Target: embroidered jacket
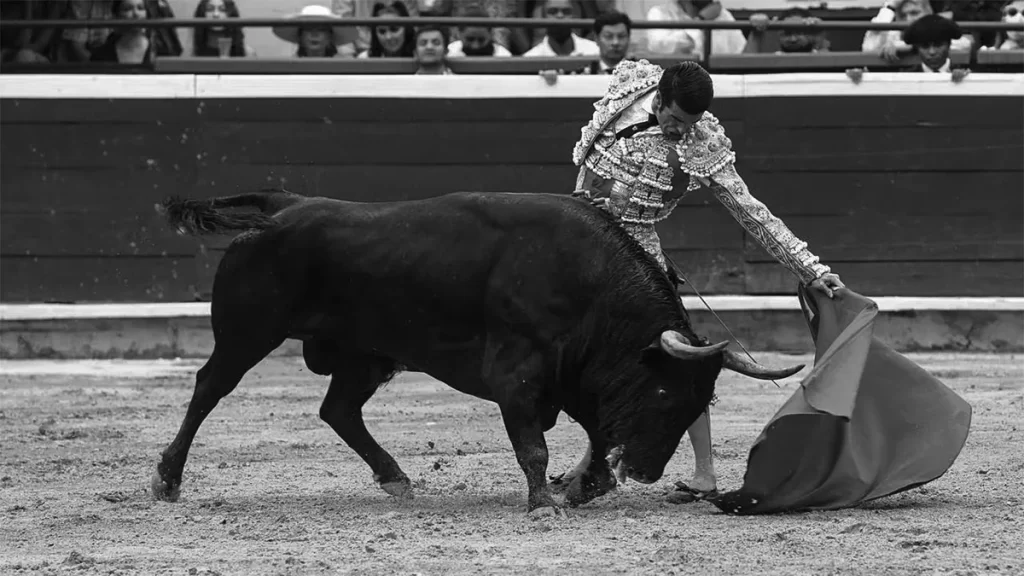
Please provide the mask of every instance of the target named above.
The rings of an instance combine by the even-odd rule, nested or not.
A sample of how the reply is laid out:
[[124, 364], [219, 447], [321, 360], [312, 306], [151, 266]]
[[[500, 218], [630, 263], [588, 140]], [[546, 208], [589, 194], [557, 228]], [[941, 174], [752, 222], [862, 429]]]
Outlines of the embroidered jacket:
[[[609, 208], [622, 222], [624, 227], [662, 266], [666, 267], [655, 225], [669, 216], [683, 196], [705, 184], [732, 215], [765, 249], [805, 283], [809, 282], [830, 271], [784, 223], [772, 214], [765, 205], [752, 196], [734, 166], [735, 154], [721, 124], [707, 111], [682, 140], [673, 140], [666, 137], [656, 127], [629, 138], [616, 139], [614, 125], [622, 113], [657, 89], [663, 69], [644, 60], [621, 62], [616, 68], [605, 96], [594, 104], [595, 112], [591, 120], [581, 131], [582, 135], [573, 152], [573, 163], [581, 168], [575, 189], [596, 189], [610, 181]], [[674, 190], [673, 179], [677, 169], [689, 178], [684, 190]]]

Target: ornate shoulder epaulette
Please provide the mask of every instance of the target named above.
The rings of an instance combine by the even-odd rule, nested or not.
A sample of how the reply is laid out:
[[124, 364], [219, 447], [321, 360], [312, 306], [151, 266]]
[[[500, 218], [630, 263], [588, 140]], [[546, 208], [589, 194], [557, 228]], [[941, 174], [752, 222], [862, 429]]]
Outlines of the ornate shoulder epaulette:
[[653, 64], [646, 60], [637, 61], [622, 61], [616, 66], [606, 94], [607, 99], [618, 99], [644, 89], [658, 84], [664, 71], [660, 66]]
[[681, 170], [689, 174], [705, 178], [709, 178], [730, 164], [735, 162], [736, 155], [732, 148], [731, 142], [717, 118], [706, 111], [700, 121], [694, 124], [689, 137], [681, 139], [677, 145], [676, 149], [680, 162]]
[[646, 60], [638, 61], [622, 61], [616, 67], [605, 96], [593, 104], [595, 112], [590, 122], [581, 128], [581, 138], [573, 149], [573, 161], [576, 166], [582, 165], [586, 155], [594, 141], [611, 120], [623, 110], [645, 94], [659, 83], [663, 71], [661, 67], [650, 63]]

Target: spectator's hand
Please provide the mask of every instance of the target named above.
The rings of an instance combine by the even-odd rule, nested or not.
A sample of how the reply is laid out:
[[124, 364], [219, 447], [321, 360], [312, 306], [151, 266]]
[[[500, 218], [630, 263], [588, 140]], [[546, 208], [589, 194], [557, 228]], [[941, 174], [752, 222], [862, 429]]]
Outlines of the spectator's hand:
[[557, 70], [541, 70], [540, 74], [544, 79], [546, 83], [550, 86], [554, 85], [557, 81], [559, 74]]
[[954, 69], [951, 74], [953, 83], [959, 83], [971, 72], [967, 69]]
[[16, 63], [49, 63], [49, 59], [41, 54], [34, 51], [28, 48], [23, 48], [17, 51], [12, 61]]
[[863, 68], [852, 68], [846, 70], [846, 74], [855, 84], [859, 84], [863, 78], [863, 74], [866, 70]]
[[896, 46], [892, 45], [886, 45], [881, 50], [881, 57], [886, 61], [890, 63], [895, 63], [899, 61], [901, 57], [899, 50]]
[[767, 28], [771, 20], [766, 14], [760, 13], [756, 13], [749, 16], [749, 21], [751, 24], [754, 32], [764, 32]]

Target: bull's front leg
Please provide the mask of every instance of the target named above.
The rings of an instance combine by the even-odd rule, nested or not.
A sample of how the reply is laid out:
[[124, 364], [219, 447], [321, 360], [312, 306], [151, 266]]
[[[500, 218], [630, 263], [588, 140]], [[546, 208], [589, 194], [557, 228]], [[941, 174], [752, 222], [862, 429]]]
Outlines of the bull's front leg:
[[505, 330], [500, 329], [489, 335], [483, 358], [483, 373], [484, 379], [501, 411], [504, 424], [518, 462], [526, 477], [528, 488], [528, 512], [531, 517], [556, 516], [564, 517], [565, 513], [554, 501], [547, 483], [548, 450], [544, 436], [545, 422], [550, 427], [557, 416], [557, 407], [545, 400], [545, 374], [550, 373], [541, 351], [537, 350], [531, 340]]
[[568, 484], [565, 494], [566, 504], [572, 507], [579, 506], [607, 493], [617, 487], [617, 482], [605, 457], [607, 450], [607, 442], [591, 434], [587, 454], [579, 465], [584, 468], [576, 473]]
[[554, 501], [546, 481], [546, 474], [549, 456], [539, 412], [517, 403], [501, 406], [504, 424], [518, 461], [527, 479], [528, 491], [528, 511], [531, 517], [559, 516], [564, 517], [565, 513]]

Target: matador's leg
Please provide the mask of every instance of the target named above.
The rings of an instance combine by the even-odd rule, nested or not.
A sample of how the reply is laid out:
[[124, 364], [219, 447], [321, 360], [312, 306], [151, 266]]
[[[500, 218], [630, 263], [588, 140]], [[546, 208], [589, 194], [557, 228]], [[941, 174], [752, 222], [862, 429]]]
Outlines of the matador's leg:
[[[694, 455], [694, 472], [689, 482], [676, 482], [678, 492], [672, 495], [672, 501], [682, 503], [695, 501], [708, 496], [713, 496], [717, 494], [717, 481], [713, 462], [709, 407], [695, 421], [687, 431]], [[677, 288], [683, 283], [683, 278], [670, 259], [666, 255], [666, 265], [669, 276]], [[710, 341], [706, 338], [693, 335], [700, 340], [694, 345], [709, 345]]]

